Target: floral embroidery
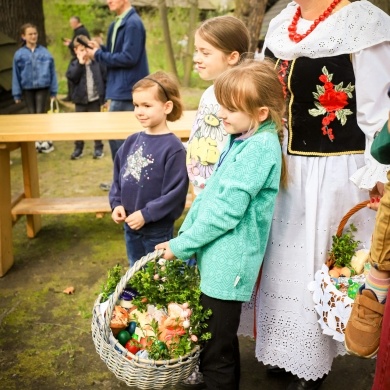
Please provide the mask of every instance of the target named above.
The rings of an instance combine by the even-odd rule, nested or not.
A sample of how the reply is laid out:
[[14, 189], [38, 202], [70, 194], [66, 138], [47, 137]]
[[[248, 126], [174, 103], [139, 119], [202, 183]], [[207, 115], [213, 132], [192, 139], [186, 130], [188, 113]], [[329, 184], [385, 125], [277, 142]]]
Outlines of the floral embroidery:
[[329, 140], [333, 142], [334, 138], [333, 130], [330, 126], [331, 122], [337, 118], [343, 127], [347, 121], [347, 115], [351, 115], [353, 112], [348, 109], [343, 108], [348, 105], [348, 99], [353, 97], [352, 93], [355, 88], [350, 82], [344, 89], [343, 82], [336, 85], [332, 83], [333, 74], [329, 73], [326, 67], [322, 67], [323, 74], [318, 78], [324, 85], [317, 85], [317, 92], [313, 92], [313, 95], [316, 100], [313, 104], [317, 107], [309, 110], [310, 115], [314, 116], [325, 115], [322, 121], [322, 128], [321, 128], [323, 135], [328, 136]]

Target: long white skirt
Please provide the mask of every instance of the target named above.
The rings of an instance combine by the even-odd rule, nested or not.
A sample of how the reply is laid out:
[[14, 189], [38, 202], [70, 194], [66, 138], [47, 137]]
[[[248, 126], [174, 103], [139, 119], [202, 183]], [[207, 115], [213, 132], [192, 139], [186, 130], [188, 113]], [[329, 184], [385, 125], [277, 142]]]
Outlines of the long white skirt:
[[[367, 191], [360, 191], [348, 178], [364, 164], [363, 155], [345, 155], [332, 157], [314, 157], [286, 156], [290, 179], [288, 189], [279, 193], [267, 249], [264, 259], [262, 276], [256, 299], [256, 357], [265, 364], [278, 365], [302, 378], [314, 380], [329, 372], [334, 357], [345, 352], [343, 345], [322, 333], [312, 298], [307, 286], [326, 259], [332, 243], [332, 237], [336, 232], [342, 216], [357, 204], [369, 197]], [[352, 222], [358, 229], [355, 238], [362, 241], [360, 247], [369, 248], [376, 214], [370, 209], [362, 209], [347, 221], [346, 229]], [[253, 301], [244, 304], [239, 333], [243, 335], [253, 335]]]

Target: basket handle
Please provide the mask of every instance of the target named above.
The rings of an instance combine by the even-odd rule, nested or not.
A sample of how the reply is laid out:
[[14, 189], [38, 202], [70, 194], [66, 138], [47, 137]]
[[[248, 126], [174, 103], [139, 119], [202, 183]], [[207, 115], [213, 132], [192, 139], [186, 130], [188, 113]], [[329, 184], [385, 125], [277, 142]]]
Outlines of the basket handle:
[[128, 282], [135, 273], [140, 269], [144, 267], [147, 263], [151, 261], [155, 261], [163, 256], [164, 250], [160, 249], [149, 253], [145, 256], [138, 260], [125, 274], [117, 285], [114, 293], [110, 296], [108, 305], [105, 314], [105, 322], [104, 333], [106, 341], [110, 340], [109, 339], [109, 332], [112, 314], [115, 305], [121, 293], [126, 286]]
[[366, 205], [371, 202], [369, 201], [371, 200], [365, 200], [353, 207], [349, 212], [345, 214], [341, 220], [337, 230], [336, 234], [339, 238], [341, 236], [344, 228], [346, 224], [350, 217], [358, 211], [368, 206]]

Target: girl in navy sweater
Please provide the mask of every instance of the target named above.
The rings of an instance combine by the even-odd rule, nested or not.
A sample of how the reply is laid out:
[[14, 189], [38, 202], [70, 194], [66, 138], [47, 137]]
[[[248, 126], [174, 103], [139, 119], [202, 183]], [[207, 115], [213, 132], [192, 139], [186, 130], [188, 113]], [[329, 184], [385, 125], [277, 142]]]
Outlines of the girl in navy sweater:
[[185, 150], [180, 140], [167, 127], [167, 121], [177, 121], [182, 115], [183, 109], [177, 82], [163, 72], [157, 72], [136, 83], [133, 88], [133, 94], [134, 112], [141, 125], [145, 130], [128, 137], [117, 153], [114, 163], [114, 179], [109, 195], [110, 204], [112, 209], [112, 218], [117, 223], [124, 222], [125, 238], [128, 259], [131, 267], [140, 258], [148, 253], [153, 251], [156, 244], [172, 239], [174, 221], [179, 218], [184, 209], [188, 188], [188, 177], [185, 163], [186, 157]]

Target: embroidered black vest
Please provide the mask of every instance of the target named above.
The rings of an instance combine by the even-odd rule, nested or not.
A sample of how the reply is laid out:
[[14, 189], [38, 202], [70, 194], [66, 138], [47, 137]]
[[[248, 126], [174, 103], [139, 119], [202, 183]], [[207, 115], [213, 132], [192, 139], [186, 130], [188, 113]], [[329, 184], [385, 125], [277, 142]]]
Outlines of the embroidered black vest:
[[288, 131], [288, 154], [308, 156], [327, 156], [349, 154], [360, 154], [364, 152], [365, 146], [365, 136], [357, 124], [356, 115], [355, 77], [349, 54], [344, 54], [332, 57], [320, 58], [315, 59], [304, 57], [289, 61], [277, 59], [271, 51], [267, 49], [265, 55], [275, 60], [286, 97], [288, 121], [287, 125]]

